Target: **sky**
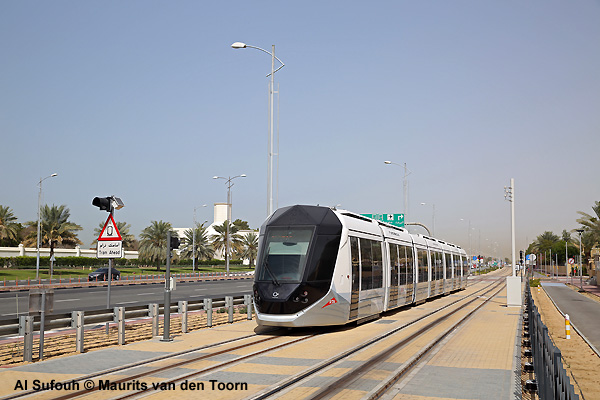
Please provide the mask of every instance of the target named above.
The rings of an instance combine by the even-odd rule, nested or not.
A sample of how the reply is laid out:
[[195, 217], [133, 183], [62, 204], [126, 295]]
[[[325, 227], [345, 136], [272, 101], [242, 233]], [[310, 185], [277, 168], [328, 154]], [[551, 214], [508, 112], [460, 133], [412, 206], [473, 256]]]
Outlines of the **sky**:
[[268, 88], [271, 56], [255, 49], [231, 49], [231, 43], [239, 41], [274, 52], [286, 65], [276, 73], [279, 138], [277, 205], [314, 204], [338, 207], [360, 213], [404, 213], [403, 192], [404, 162], [409, 170], [407, 220], [433, 226], [434, 236], [478, 253], [510, 258], [511, 240], [510, 204], [503, 196], [513, 177], [517, 249], [522, 249], [544, 231], [560, 232], [576, 228], [577, 211], [589, 212], [600, 196], [599, 172], [600, 118], [600, 0], [462, 1], [383, 1], [277, 2], [121, 1], [85, 2], [56, 0], [51, 2], [0, 1], [0, 140], [0, 204], [11, 208], [21, 223], [37, 219], [38, 181], [56, 172], [58, 176], [44, 180], [42, 204], [67, 205], [72, 221], [84, 227], [78, 236], [88, 248], [98, 226], [108, 215], [90, 204], [95, 196], [117, 195], [126, 206], [115, 212], [115, 220], [128, 223], [136, 236], [154, 220], [168, 221], [175, 227], [192, 227], [193, 220], [213, 222], [212, 204], [227, 201], [226, 182], [211, 177], [247, 175], [232, 182], [233, 215], [258, 229], [267, 216]]

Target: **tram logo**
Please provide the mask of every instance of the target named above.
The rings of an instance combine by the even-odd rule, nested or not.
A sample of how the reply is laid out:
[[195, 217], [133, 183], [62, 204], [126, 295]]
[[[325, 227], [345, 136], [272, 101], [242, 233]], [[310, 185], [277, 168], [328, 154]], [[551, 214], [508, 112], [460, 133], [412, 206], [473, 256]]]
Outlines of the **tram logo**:
[[275, 291], [274, 293], [273, 291], [272, 297], [277, 298], [279, 295], [279, 293]]
[[331, 297], [333, 298], [322, 307], [323, 308], [324, 308], [330, 305], [334, 304], [338, 302], [335, 298], [336, 297]]

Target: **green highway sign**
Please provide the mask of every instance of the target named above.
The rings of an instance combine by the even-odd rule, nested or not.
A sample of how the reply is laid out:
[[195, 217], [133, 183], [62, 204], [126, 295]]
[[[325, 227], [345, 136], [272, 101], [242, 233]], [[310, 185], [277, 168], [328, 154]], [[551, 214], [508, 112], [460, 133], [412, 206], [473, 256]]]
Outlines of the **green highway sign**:
[[404, 227], [404, 214], [361, 214], [361, 215], [372, 219], [381, 221], [398, 227]]

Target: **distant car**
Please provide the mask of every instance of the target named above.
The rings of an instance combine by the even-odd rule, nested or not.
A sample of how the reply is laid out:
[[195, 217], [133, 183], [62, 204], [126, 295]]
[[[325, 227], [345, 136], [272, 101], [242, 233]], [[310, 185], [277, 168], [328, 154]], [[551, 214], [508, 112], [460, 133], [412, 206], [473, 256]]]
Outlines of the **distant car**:
[[[88, 276], [89, 281], [107, 280], [108, 276], [108, 267], [102, 267], [93, 272], [91, 272]], [[120, 279], [120, 271], [114, 268], [111, 268], [111, 270], [112, 280], [116, 280]]]

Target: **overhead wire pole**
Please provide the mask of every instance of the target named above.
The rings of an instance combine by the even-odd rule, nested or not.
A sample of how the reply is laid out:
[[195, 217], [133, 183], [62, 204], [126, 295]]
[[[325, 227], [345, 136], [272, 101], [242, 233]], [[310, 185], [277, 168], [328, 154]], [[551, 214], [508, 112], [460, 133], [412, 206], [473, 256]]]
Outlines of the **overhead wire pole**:
[[515, 227], [515, 208], [514, 210], [515, 193], [514, 178], [511, 178], [509, 188], [505, 187], [505, 199], [511, 203], [511, 240], [512, 262], [512, 276], [506, 278], [507, 286], [507, 306], [521, 306], [522, 302], [521, 295], [521, 278], [516, 275], [516, 250]]

